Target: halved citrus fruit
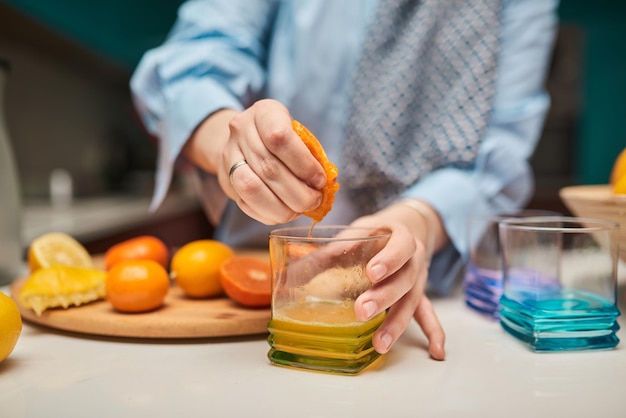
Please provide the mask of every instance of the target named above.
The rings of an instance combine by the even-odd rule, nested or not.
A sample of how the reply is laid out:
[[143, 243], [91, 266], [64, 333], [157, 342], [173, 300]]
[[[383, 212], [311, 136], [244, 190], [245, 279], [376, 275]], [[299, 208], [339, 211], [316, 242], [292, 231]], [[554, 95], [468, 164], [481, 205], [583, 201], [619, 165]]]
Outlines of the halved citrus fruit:
[[39, 268], [27, 279], [18, 296], [19, 302], [25, 307], [34, 310], [38, 317], [47, 309], [60, 307], [65, 308], [72, 306], [79, 306], [103, 298], [105, 294], [105, 282], [107, 275], [104, 271], [93, 268], [58, 265], [50, 267]]
[[322, 146], [318, 140], [306, 127], [296, 120], [292, 120], [292, 125], [294, 130], [298, 135], [313, 155], [322, 166], [327, 177], [327, 181], [325, 185], [322, 189], [322, 200], [319, 206], [315, 209], [304, 214], [312, 219], [316, 222], [320, 222], [332, 208], [334, 201], [334, 195], [341, 186], [336, 180], [338, 176], [338, 170], [335, 164], [330, 162]]
[[86, 249], [75, 239], [67, 234], [59, 232], [51, 232], [42, 235], [34, 239], [30, 245], [27, 256], [28, 264], [30, 272], [32, 273], [41, 268], [45, 268], [59, 265], [90, 268], [93, 268], [93, 262], [92, 258]]
[[220, 269], [220, 280], [223, 288], [228, 297], [243, 306], [256, 308], [269, 307], [271, 303], [271, 276], [269, 263], [257, 258], [245, 256], [233, 256], [222, 263]]

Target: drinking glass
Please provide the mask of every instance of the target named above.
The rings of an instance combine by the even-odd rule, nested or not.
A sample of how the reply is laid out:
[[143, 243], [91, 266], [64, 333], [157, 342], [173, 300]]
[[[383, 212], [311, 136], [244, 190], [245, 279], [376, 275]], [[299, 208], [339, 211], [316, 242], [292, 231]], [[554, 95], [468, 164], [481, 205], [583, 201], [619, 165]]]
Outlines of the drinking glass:
[[372, 336], [386, 316], [384, 312], [365, 322], [358, 321], [354, 311], [354, 303], [358, 296], [371, 287], [371, 281], [366, 277], [365, 268], [370, 259], [384, 247], [391, 233], [385, 230], [339, 226], [316, 226], [315, 228], [299, 227], [278, 229], [271, 232], [269, 242], [272, 279], [272, 298], [268, 358], [273, 364], [301, 369], [340, 374], [358, 374], [374, 363], [381, 356], [372, 347]]
[[498, 223], [502, 220], [510, 218], [521, 218], [543, 216], [559, 216], [559, 212], [535, 209], [526, 209], [515, 212], [505, 213], [497, 215], [470, 215], [467, 220], [467, 241], [469, 252], [463, 281], [464, 299], [467, 306], [491, 319], [495, 320], [499, 319], [499, 302], [503, 289], [501, 258], [501, 248], [498, 229]]
[[500, 237], [502, 248], [504, 291], [500, 303], [500, 323], [507, 332], [528, 345], [532, 350], [540, 352], [592, 349], [606, 349], [615, 347], [619, 341], [616, 333], [619, 328], [617, 319], [620, 314], [617, 305], [618, 224], [607, 220], [567, 217], [532, 218], [503, 220], [499, 224]]

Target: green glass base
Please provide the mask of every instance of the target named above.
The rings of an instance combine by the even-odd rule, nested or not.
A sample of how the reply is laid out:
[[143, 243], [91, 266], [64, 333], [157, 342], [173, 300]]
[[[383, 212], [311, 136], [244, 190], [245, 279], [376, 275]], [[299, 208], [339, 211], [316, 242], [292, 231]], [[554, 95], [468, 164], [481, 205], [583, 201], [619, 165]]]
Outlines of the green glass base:
[[267, 355], [269, 359], [273, 364], [295, 368], [337, 374], [359, 374], [375, 362], [381, 356], [375, 350], [372, 344], [372, 338], [376, 330], [385, 318], [384, 312], [372, 320], [362, 323], [331, 327], [325, 327], [300, 323], [296, 324], [274, 319], [270, 320], [268, 342], [271, 348]]
[[374, 364], [381, 356], [375, 349], [358, 358], [354, 359], [345, 359], [308, 355], [296, 354], [273, 349], [268, 352], [268, 357], [271, 362], [276, 365], [313, 371], [336, 374], [358, 375]]

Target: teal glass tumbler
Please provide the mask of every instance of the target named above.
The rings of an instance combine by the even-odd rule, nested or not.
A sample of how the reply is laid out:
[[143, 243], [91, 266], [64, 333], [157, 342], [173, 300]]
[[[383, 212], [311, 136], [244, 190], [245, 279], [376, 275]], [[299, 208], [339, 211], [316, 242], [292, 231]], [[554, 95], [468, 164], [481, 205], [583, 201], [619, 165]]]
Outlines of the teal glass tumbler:
[[616, 334], [619, 329], [617, 319], [620, 314], [617, 304], [617, 267], [619, 247], [618, 237], [619, 225], [613, 222], [597, 219], [566, 217], [539, 217], [520, 219], [506, 219], [499, 222], [499, 231], [502, 250], [503, 294], [500, 300], [500, 323], [504, 330], [529, 346], [533, 351], [542, 352], [614, 348], [620, 341]]

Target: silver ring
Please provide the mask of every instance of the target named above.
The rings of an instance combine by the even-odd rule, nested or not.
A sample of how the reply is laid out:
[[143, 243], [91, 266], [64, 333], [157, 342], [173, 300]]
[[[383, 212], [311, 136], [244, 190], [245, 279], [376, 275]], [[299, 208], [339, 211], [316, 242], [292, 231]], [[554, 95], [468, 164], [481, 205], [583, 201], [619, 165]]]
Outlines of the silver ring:
[[237, 162], [236, 162], [230, 167], [229, 174], [230, 183], [232, 184], [233, 182], [233, 175], [236, 169], [244, 165], [246, 165], [248, 164], [246, 160], [245, 159]]

